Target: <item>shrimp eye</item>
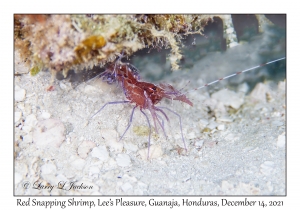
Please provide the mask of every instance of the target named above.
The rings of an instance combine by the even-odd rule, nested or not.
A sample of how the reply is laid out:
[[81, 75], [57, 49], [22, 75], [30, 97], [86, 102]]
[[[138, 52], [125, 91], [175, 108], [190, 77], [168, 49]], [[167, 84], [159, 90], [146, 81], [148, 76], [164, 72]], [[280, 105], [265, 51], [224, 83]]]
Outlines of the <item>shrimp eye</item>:
[[152, 94], [156, 92], [157, 89], [156, 86], [150, 86], [152, 87], [147, 87], [145, 90]]

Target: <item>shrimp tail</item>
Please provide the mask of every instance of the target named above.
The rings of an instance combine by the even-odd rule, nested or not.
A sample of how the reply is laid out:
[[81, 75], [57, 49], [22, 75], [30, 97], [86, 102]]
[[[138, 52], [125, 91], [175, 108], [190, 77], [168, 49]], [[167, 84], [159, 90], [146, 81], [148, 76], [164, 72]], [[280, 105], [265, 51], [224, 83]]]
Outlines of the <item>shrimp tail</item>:
[[191, 106], [193, 106], [193, 104], [186, 96], [186, 95], [177, 90], [172, 86], [168, 84], [162, 84], [162, 83], [158, 85], [160, 86], [159, 87], [164, 90], [163, 91], [162, 93], [163, 97], [174, 100], [178, 100], [188, 104]]

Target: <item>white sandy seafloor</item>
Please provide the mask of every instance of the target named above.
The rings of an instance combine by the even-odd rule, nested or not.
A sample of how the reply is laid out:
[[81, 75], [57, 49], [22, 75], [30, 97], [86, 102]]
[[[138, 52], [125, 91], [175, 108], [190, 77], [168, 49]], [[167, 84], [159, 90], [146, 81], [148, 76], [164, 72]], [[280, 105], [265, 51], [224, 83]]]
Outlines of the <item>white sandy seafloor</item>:
[[[168, 107], [181, 115], [183, 132], [188, 150], [186, 155], [181, 137], [178, 117], [166, 111], [171, 122], [164, 121], [167, 139], [160, 128], [157, 135], [152, 126], [150, 160], [147, 160], [148, 122], [137, 108], [134, 115], [132, 125], [122, 141], [118, 141], [128, 123], [133, 104], [117, 105], [109, 105], [90, 121], [89, 118], [107, 102], [125, 100], [122, 90], [114, 85], [109, 85], [99, 80], [83, 83], [74, 89], [67, 80], [54, 81], [54, 91], [47, 91], [51, 76], [49, 72], [41, 72], [35, 78], [26, 73], [15, 78], [15, 168], [14, 172], [15, 195], [286, 195], [286, 86], [284, 78], [279, 82], [269, 81], [262, 83], [257, 83], [254, 89], [250, 90], [246, 82], [241, 82], [233, 88], [206, 88], [186, 94], [193, 103], [193, 107], [178, 101], [164, 100], [158, 105]], [[262, 63], [256, 50], [265, 39], [260, 39], [250, 44], [239, 45], [222, 53], [214, 52], [195, 62], [189, 71], [184, 70], [164, 79], [168, 83], [179, 89], [188, 90], [234, 72]], [[71, 182], [88, 188], [66, 190]], [[52, 189], [33, 189], [38, 183], [47, 186], [56, 186]], [[246, 73], [231, 79], [237, 81], [247, 77]], [[58, 183], [66, 183], [65, 190], [57, 188]], [[16, 63], [16, 71], [23, 66]], [[150, 113], [146, 110], [152, 124]], [[260, 73], [248, 73], [253, 76]], [[263, 72], [259, 69], [255, 72]]]

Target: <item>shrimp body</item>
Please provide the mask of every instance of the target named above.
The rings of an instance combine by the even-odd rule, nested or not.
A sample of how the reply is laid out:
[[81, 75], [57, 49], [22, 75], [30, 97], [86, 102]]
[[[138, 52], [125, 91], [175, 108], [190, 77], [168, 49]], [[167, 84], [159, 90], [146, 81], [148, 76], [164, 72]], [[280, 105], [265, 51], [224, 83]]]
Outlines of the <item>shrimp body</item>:
[[141, 81], [138, 71], [134, 66], [128, 63], [122, 63], [116, 60], [116, 63], [110, 64], [103, 73], [98, 76], [110, 84], [115, 83], [120, 84], [123, 90], [125, 96], [128, 101], [114, 102], [110, 102], [104, 105], [96, 114], [104, 108], [107, 104], [130, 103], [135, 105], [132, 112], [129, 124], [127, 128], [121, 138], [121, 140], [131, 124], [134, 111], [138, 106], [147, 119], [150, 131], [149, 133], [148, 148], [148, 158], [149, 156], [150, 139], [151, 127], [147, 115], [142, 111], [148, 109], [151, 114], [153, 119], [156, 132], [157, 132], [157, 123], [161, 127], [166, 137], [163, 124], [163, 119], [157, 114], [160, 113], [169, 121], [168, 117], [162, 109], [166, 109], [174, 114], [178, 116], [180, 124], [181, 134], [185, 149], [186, 147], [182, 132], [181, 119], [180, 115], [166, 107], [158, 107], [154, 105], [158, 104], [163, 98], [167, 98], [173, 100], [178, 100], [193, 106], [192, 102], [183, 94], [170, 85], [168, 84], [162, 84], [156, 85], [152, 83]]
[[110, 77], [115, 79], [122, 85], [124, 93], [127, 99], [132, 103], [134, 103], [142, 109], [149, 109], [149, 104], [147, 103], [147, 99], [150, 99], [152, 104], [154, 105], [160, 102], [164, 98], [175, 100], [179, 100], [193, 106], [192, 102], [183, 94], [168, 84], [164, 84], [154, 85], [156, 84], [141, 81], [136, 68], [128, 63], [125, 64], [122, 63], [118, 64], [111, 64], [106, 70], [103, 74]]
[[109, 66], [106, 70], [103, 75], [108, 75], [116, 80], [122, 86], [124, 93], [126, 97], [129, 101], [142, 109], [154, 109], [154, 105], [158, 103], [164, 98], [181, 101], [193, 106], [192, 102], [183, 94], [168, 84], [164, 84], [154, 85], [156, 84], [141, 81], [137, 71], [135, 67], [130, 64], [118, 63], [120, 64], [113, 64]]

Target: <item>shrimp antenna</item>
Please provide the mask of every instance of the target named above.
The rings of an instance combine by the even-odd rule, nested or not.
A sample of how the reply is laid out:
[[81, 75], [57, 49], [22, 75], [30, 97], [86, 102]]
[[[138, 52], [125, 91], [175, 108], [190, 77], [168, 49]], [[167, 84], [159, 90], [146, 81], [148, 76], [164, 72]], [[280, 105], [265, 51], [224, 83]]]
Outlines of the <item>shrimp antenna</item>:
[[117, 75], [116, 70], [117, 63], [119, 63], [124, 56], [124, 51], [123, 49], [120, 55], [120, 53], [116, 53], [118, 57], [116, 60], [114, 67], [113, 73], [111, 74], [114, 74], [116, 78]]
[[230, 75], [216, 80], [206, 84], [197, 88], [195, 88], [191, 90], [184, 93], [182, 94], [184, 94], [194, 91], [198, 90], [211, 85], [220, 81], [225, 80], [238, 75], [242, 73], [244, 73], [248, 71], [249, 71], [265, 66], [269, 64], [274, 63], [278, 61], [286, 59], [286, 57], [283, 57], [266, 63], [261, 64], [251, 68], [246, 69], [242, 71], [237, 72]]
[[[116, 59], [115, 66], [114, 64], [114, 69], [112, 75], [113, 73], [115, 77], [117, 76], [116, 69], [117, 63], [119, 63], [124, 56], [125, 58], [124, 54], [124, 50], [123, 49], [121, 53], [116, 53], [118, 57]], [[107, 73], [104, 71], [99, 74], [87, 80], [86, 83], [88, 83], [94, 80], [95, 79], [100, 77], [100, 78]], [[74, 89], [78, 86], [77, 84]]]
[[179, 92], [183, 90], [183, 89], [187, 87], [188, 84], [190, 84], [190, 79], [183, 87], [178, 90]]

